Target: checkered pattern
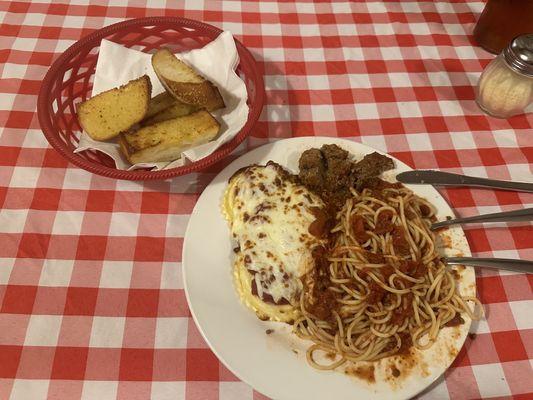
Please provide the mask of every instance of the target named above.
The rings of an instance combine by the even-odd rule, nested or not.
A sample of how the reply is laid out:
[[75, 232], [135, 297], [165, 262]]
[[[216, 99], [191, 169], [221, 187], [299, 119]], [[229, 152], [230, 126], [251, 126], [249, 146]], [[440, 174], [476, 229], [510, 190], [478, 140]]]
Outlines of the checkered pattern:
[[[0, 399], [203, 399], [238, 400], [265, 399], [226, 370], [204, 343], [189, 314], [181, 280], [181, 250], [187, 221], [201, 190], [223, 165], [218, 165], [205, 172], [164, 182], [138, 183], [109, 180], [73, 167], [50, 148], [40, 131], [35, 110], [40, 83], [49, 65], [65, 48], [93, 30], [127, 18], [158, 15], [186, 16], [230, 30], [252, 51], [266, 80], [267, 100], [263, 113], [244, 149], [290, 136], [320, 135], [346, 137], [386, 151], [416, 168], [432, 168], [502, 179], [530, 180], [533, 157], [533, 114], [500, 121], [482, 114], [473, 100], [476, 77], [493, 56], [475, 46], [471, 33], [483, 2], [306, 2], [244, 1], [204, 2], [196, 0], [148, 2], [120, 0], [90, 4], [89, 0], [25, 2], [0, 1], [0, 372]], [[444, 377], [422, 394], [421, 399], [533, 398], [532, 363], [533, 356], [532, 277], [481, 270], [476, 279], [488, 319], [475, 324], [463, 350]], [[467, 233], [473, 252], [479, 256], [533, 258], [530, 225], [469, 226]], [[483, 190], [451, 189], [442, 192], [461, 216], [533, 206], [533, 195]]]

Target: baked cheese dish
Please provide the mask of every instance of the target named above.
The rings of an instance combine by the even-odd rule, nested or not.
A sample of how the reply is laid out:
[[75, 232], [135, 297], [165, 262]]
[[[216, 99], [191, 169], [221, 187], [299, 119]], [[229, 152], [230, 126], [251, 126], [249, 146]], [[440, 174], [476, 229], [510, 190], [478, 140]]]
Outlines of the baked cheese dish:
[[309, 228], [316, 219], [316, 212], [324, 207], [322, 200], [303, 186], [291, 175], [275, 162], [269, 162], [266, 166], [254, 165], [240, 170], [231, 177], [223, 199], [223, 214], [229, 223], [232, 237], [236, 245], [234, 250], [236, 254], [233, 271], [237, 291], [243, 303], [254, 311], [260, 319], [287, 322], [291, 322], [299, 316], [299, 302], [303, 287], [301, 278], [314, 266], [312, 250], [324, 242], [310, 233]]

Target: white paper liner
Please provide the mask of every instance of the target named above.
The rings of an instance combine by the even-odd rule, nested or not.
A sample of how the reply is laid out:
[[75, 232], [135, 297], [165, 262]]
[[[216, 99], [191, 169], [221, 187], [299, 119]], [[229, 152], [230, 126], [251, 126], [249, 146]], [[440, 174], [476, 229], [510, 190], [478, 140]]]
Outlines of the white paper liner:
[[[87, 150], [95, 150], [103, 152], [115, 160], [117, 169], [126, 170], [132, 170], [149, 167], [155, 170], [171, 168], [204, 158], [234, 137], [246, 123], [249, 111], [245, 82], [236, 74], [235, 69], [240, 61], [232, 34], [226, 30], [214, 40], [202, 48], [176, 54], [178, 58], [193, 66], [205, 77], [217, 86], [224, 100], [226, 107], [211, 113], [221, 125], [220, 135], [215, 140], [184, 151], [181, 158], [169, 163], [141, 163], [132, 165], [123, 158], [117, 143], [94, 141], [83, 131], [75, 153]], [[92, 96], [102, 92], [122, 85], [145, 74], [149, 75], [152, 85], [152, 97], [164, 91], [164, 89], [151, 66], [151, 55], [143, 52], [131, 49], [107, 40], [102, 40], [95, 73]]]

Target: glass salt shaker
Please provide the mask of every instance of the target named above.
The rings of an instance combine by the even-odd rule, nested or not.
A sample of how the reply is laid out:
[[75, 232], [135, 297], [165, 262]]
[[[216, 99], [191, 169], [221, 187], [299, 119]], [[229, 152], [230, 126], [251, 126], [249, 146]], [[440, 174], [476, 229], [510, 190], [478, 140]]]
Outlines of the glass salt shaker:
[[506, 118], [522, 113], [528, 109], [533, 100], [533, 33], [519, 36], [512, 40], [504, 50], [493, 60], [489, 64], [482, 73], [478, 82], [476, 100], [481, 109], [492, 116], [500, 118]]

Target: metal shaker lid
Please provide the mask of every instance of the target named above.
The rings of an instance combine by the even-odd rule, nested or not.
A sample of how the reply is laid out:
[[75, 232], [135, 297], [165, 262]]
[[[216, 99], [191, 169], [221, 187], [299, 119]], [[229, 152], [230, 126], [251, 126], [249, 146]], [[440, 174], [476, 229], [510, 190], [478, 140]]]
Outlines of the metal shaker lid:
[[503, 55], [508, 65], [517, 72], [530, 77], [533, 77], [533, 34], [524, 34], [513, 39], [503, 51]]

